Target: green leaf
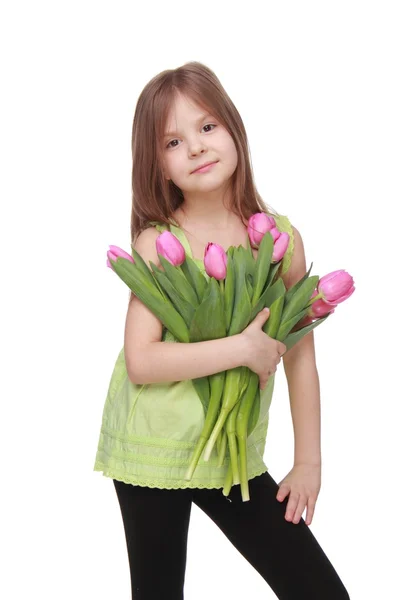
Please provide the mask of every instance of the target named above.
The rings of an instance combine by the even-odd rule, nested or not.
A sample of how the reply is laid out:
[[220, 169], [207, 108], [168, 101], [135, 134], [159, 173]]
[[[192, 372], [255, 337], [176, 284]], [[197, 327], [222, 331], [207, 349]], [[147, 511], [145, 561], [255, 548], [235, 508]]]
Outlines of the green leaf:
[[282, 279], [280, 278], [266, 290], [265, 297], [265, 302], [264, 306], [270, 307], [277, 298], [286, 294], [286, 288]]
[[245, 280], [246, 278], [246, 284], [249, 296], [249, 298], [252, 298], [253, 296], [253, 289], [251, 275], [249, 274], [247, 274]]
[[189, 330], [190, 341], [195, 342], [222, 338], [226, 336], [226, 332], [224, 307], [219, 286], [215, 278], [210, 278], [208, 289], [205, 294], [202, 302], [195, 310]]
[[308, 313], [309, 307], [306, 307], [305, 309], [293, 317], [288, 321], [284, 322], [282, 321], [281, 323], [275, 339], [282, 341], [292, 330], [299, 321]]
[[275, 276], [278, 271], [283, 259], [275, 264], [271, 264], [271, 266], [266, 283], [265, 288], [265, 289], [269, 287], [274, 282], [275, 284], [274, 280]]
[[263, 331], [272, 338], [276, 339], [277, 334], [281, 323], [281, 317], [284, 305], [284, 294], [275, 300], [270, 307], [270, 312], [269, 316], [267, 320], [263, 326]]
[[258, 253], [255, 265], [254, 284], [254, 293], [252, 301], [252, 307], [256, 304], [262, 293], [269, 274], [274, 245], [272, 234], [269, 232], [265, 232], [258, 249]]
[[116, 261], [110, 260], [113, 268], [117, 274], [126, 284], [132, 291], [136, 295], [180, 342], [189, 342], [189, 333], [188, 328], [183, 318], [174, 307], [169, 299], [163, 297], [155, 285], [150, 285], [147, 278], [143, 274], [132, 262], [127, 259], [119, 257]]
[[210, 384], [208, 375], [200, 378], [195, 378], [191, 380], [194, 387], [199, 397], [202, 404], [204, 411], [205, 416], [209, 405], [210, 397]]
[[311, 263], [311, 265], [309, 269], [305, 275], [294, 285], [289, 288], [286, 294], [285, 301], [285, 305], [287, 305], [292, 298], [293, 296], [303, 283], [309, 276], [312, 269], [313, 263]]
[[290, 334], [282, 341], [285, 345], [287, 349], [286, 351], [290, 350], [292, 347], [306, 335], [314, 329], [325, 321], [333, 313], [331, 313], [319, 319], [318, 319], [312, 323], [295, 332]]
[[253, 282], [255, 277], [256, 269], [256, 260], [253, 255], [252, 250], [252, 249], [249, 237], [247, 235], [247, 240], [246, 249], [244, 249], [244, 251], [243, 256], [246, 262], [246, 272], [251, 276], [252, 286], [254, 285]]
[[233, 257], [233, 247], [229, 247], [227, 254], [227, 271], [225, 280], [224, 291], [224, 307], [225, 315], [226, 329], [228, 332], [231, 322], [234, 304], [235, 290], [235, 269]]
[[282, 316], [282, 321], [284, 322], [288, 321], [297, 314], [302, 311], [309, 301], [319, 281], [319, 276], [311, 276], [306, 278], [292, 296], [289, 302], [285, 305]]
[[189, 283], [195, 291], [198, 299], [198, 304], [202, 301], [205, 291], [207, 287], [207, 279], [206, 277], [197, 265], [194, 260], [187, 256], [186, 255], [186, 260], [182, 263], [181, 267], [182, 271]]
[[199, 302], [197, 295], [191, 284], [188, 281], [179, 266], [175, 266], [170, 263], [162, 254], [158, 253], [160, 263], [164, 269], [166, 275], [176, 290], [179, 290], [180, 294], [193, 306], [197, 306]]
[[233, 313], [229, 329], [229, 336], [241, 333], [248, 324], [251, 316], [251, 300], [249, 296], [245, 282], [246, 272], [246, 264], [244, 260], [240, 260], [240, 249], [234, 252], [233, 260], [235, 269], [235, 292]]
[[153, 274], [146, 263], [137, 251], [133, 248], [132, 249], [132, 256], [135, 262], [135, 265], [138, 270], [142, 273], [149, 282], [151, 284], [155, 284]]
[[251, 314], [250, 321], [252, 321], [259, 312], [265, 307], [270, 307], [271, 305], [277, 298], [285, 293], [286, 289], [281, 278], [280, 278], [270, 287], [265, 289], [259, 300], [256, 305], [253, 309]]
[[194, 314], [195, 308], [181, 296], [181, 294], [177, 291], [169, 280], [165, 273], [157, 269], [155, 272], [155, 276], [176, 309], [185, 321], [185, 323], [189, 329]]

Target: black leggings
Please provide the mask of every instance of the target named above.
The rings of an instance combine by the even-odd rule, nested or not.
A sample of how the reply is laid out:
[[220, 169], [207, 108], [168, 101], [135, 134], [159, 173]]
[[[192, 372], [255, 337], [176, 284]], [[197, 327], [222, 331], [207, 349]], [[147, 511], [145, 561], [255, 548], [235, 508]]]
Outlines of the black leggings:
[[269, 473], [265, 472], [249, 481], [250, 500], [243, 503], [239, 485], [232, 486], [229, 496], [225, 497], [220, 489], [164, 489], [135, 486], [113, 479], [122, 515], [129, 559], [132, 595], [133, 600], [183, 600], [187, 549], [187, 541], [192, 501], [208, 515], [237, 549], [260, 574], [279, 598], [283, 600], [349, 600], [349, 595], [335, 570], [302, 517], [297, 525], [286, 520], [285, 515], [288, 496], [280, 503], [276, 498], [278, 486]]

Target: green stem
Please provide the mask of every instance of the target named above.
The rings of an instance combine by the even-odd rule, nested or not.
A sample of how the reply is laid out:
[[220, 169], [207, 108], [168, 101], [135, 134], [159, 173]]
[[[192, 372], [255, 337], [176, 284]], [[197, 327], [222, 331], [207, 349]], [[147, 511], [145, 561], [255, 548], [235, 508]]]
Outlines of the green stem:
[[221, 408], [220, 413], [205, 449], [204, 460], [207, 461], [210, 456], [215, 443], [220, 432], [229, 414], [236, 404], [239, 398], [238, 393], [238, 388], [240, 380], [240, 377], [243, 367], [237, 367], [227, 371], [226, 375]]
[[307, 304], [306, 304], [304, 308], [306, 308], [310, 306], [315, 302], [320, 299], [323, 298], [323, 295], [321, 291], [320, 293], [315, 296], [316, 297], [311, 298]]
[[241, 436], [238, 437], [239, 457], [239, 465], [240, 463], [239, 471], [242, 501], [250, 501], [248, 481], [247, 456], [247, 439]]
[[187, 471], [185, 475], [185, 480], [191, 480], [194, 472], [196, 468], [202, 452], [208, 440], [208, 437], [200, 436], [191, 459], [191, 461]]
[[220, 433], [221, 437], [220, 447], [218, 451], [218, 461], [217, 465], [218, 467], [222, 467], [225, 458], [227, 446], [227, 436], [225, 428], [223, 428]]
[[223, 491], [223, 495], [228, 496], [230, 492], [232, 485], [232, 468], [230, 462], [229, 463], [224, 484]]
[[240, 400], [232, 410], [226, 422], [226, 428], [228, 439], [230, 456], [230, 460], [232, 467], [233, 484], [240, 484], [239, 470], [238, 459], [238, 453], [236, 439], [236, 422], [237, 414], [239, 410], [240, 406]]

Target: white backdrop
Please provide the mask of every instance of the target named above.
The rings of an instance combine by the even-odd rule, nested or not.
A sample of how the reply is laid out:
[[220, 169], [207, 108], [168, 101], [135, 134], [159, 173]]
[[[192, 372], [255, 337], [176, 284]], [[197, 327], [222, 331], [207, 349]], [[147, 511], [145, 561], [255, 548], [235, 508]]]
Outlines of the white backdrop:
[[[12, 600], [38, 594], [41, 599], [130, 599], [129, 568], [121, 516], [112, 480], [92, 471], [107, 388], [115, 359], [122, 346], [129, 289], [105, 265], [109, 243], [129, 249], [131, 129], [136, 100], [145, 84], [157, 73], [190, 60], [202, 61], [214, 70], [242, 115], [249, 137], [256, 183], [264, 201], [288, 217], [304, 238], [307, 263], [318, 276], [343, 267], [355, 278], [356, 291], [315, 334], [322, 407], [322, 486], [311, 528], [354, 600], [400, 598], [398, 578], [398, 403], [397, 368], [398, 226], [395, 215], [399, 200], [399, 3], [383, 1], [229, 2], [69, 2], [10, 2], [1, 8], [2, 91], [1, 98], [1, 235], [3, 251], [2, 338], [3, 347], [1, 448], [3, 477], [1, 542], [8, 554], [0, 585], [3, 597]], [[274, 599], [275, 594], [208, 517], [193, 504], [190, 524], [185, 596], [189, 600], [226, 598]], [[279, 482], [293, 465], [293, 431], [283, 362], [277, 372], [265, 457], [271, 475]]]

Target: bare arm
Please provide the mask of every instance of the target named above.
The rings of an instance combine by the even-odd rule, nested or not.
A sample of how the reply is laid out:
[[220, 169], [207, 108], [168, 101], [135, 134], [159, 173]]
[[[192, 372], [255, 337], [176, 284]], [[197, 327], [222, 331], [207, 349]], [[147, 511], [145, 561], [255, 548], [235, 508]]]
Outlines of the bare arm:
[[[311, 331], [288, 351], [283, 358], [284, 367], [288, 385], [291, 411], [294, 433], [294, 463], [299, 464], [303, 463], [321, 465], [321, 434], [320, 387], [315, 355], [314, 332]], [[307, 272], [304, 245], [299, 231], [293, 226], [294, 236], [294, 252], [289, 270], [284, 277], [284, 281], [287, 288], [297, 283]]]
[[[187, 380], [209, 375], [245, 364], [248, 342], [241, 334], [213, 340], [192, 343], [166, 342], [162, 341], [162, 322], [134, 295], [128, 306], [125, 329], [124, 348], [125, 360], [129, 379], [134, 383], [139, 384]], [[156, 240], [159, 233], [152, 227], [140, 233], [136, 240], [135, 249], [150, 266], [150, 260], [161, 269], [156, 249]]]
[[130, 374], [130, 379], [137, 384], [176, 381], [198, 378], [234, 368], [245, 364], [246, 342], [241, 333], [233, 336], [213, 340], [191, 343], [179, 343], [154, 341], [142, 348], [135, 361], [133, 370]]

